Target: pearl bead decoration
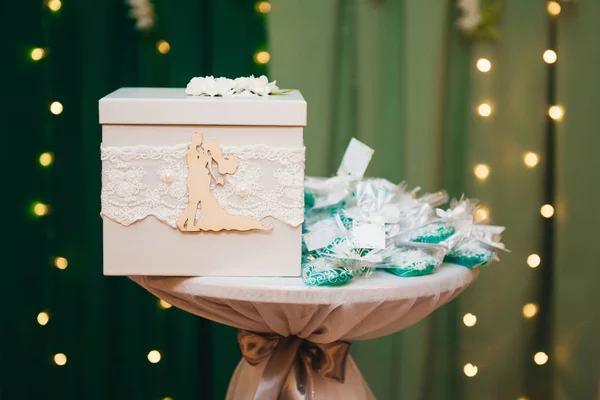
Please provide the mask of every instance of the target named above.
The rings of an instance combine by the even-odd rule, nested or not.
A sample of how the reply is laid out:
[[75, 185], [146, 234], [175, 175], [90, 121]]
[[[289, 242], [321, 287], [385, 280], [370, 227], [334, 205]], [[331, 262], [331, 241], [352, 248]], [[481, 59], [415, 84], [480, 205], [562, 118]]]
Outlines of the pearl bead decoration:
[[239, 198], [245, 199], [249, 196], [249, 192], [247, 188], [244, 186], [240, 186], [237, 190], [236, 192]]
[[166, 170], [162, 172], [161, 177], [162, 181], [165, 183], [169, 184], [173, 182], [174, 180], [174, 172], [171, 170]]

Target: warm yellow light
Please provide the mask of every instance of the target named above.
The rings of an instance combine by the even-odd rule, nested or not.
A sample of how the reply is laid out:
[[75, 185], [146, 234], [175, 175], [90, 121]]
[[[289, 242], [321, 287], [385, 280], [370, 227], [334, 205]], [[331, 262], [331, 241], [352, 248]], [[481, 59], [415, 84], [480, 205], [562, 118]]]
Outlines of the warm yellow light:
[[46, 204], [40, 203], [39, 202], [34, 204], [33, 209], [34, 214], [38, 216], [43, 216], [47, 215], [49, 211], [49, 207]]
[[546, 218], [551, 218], [554, 214], [554, 209], [552, 205], [546, 204], [542, 206], [540, 210], [541, 215]]
[[543, 54], [543, 59], [546, 63], [551, 64], [555, 63], [557, 60], [557, 55], [555, 51], [550, 49], [547, 49]]
[[483, 222], [489, 219], [489, 212], [488, 208], [484, 207], [481, 207], [477, 209], [475, 213], [475, 218], [477, 222]]
[[463, 316], [463, 323], [468, 327], [472, 327], [476, 324], [477, 320], [477, 316], [471, 313], [468, 313]]
[[485, 164], [477, 164], [474, 168], [474, 173], [476, 177], [480, 180], [484, 180], [488, 178], [490, 171], [489, 167]]
[[547, 4], [547, 10], [549, 14], [554, 16], [559, 15], [561, 11], [561, 7], [559, 3], [556, 1], [549, 1]]
[[541, 259], [539, 255], [535, 254], [532, 254], [527, 257], [527, 263], [529, 267], [534, 268], [538, 267], [540, 265], [541, 261]]
[[170, 50], [170, 45], [167, 41], [163, 40], [159, 40], [156, 46], [159, 53], [163, 54], [167, 54]]
[[53, 358], [56, 365], [60, 366], [64, 366], [67, 362], [67, 358], [65, 354], [61, 353], [56, 353]]
[[166, 397], [161, 400], [172, 400], [174, 399], [170, 397]]
[[49, 0], [47, 4], [48, 7], [51, 11], [56, 12], [62, 7], [62, 4], [60, 0]]
[[467, 377], [473, 377], [477, 374], [478, 370], [478, 367], [470, 363], [469, 363], [465, 365], [463, 369], [464, 373]]
[[67, 268], [68, 264], [68, 262], [66, 258], [62, 257], [56, 257], [54, 260], [54, 265], [59, 269], [63, 270]]
[[149, 362], [153, 363], [153, 364], [157, 363], [161, 360], [161, 356], [160, 352], [156, 350], [153, 350], [149, 352], [147, 356]]
[[254, 61], [258, 64], [266, 64], [270, 61], [271, 57], [270, 53], [266, 51], [260, 51], [254, 54]]
[[484, 58], [480, 58], [479, 60], [478, 58], [476, 65], [477, 69], [481, 72], [487, 72], [491, 70], [492, 65], [490, 61], [488, 59]]
[[521, 396], [516, 399], [517, 400], [530, 400], [526, 397]]
[[35, 48], [31, 50], [30, 55], [31, 59], [35, 61], [38, 61], [42, 59], [45, 55], [45, 50], [41, 48]]
[[563, 118], [564, 114], [564, 110], [562, 106], [556, 105], [554, 105], [549, 108], [548, 113], [548, 114], [552, 119], [556, 120], [560, 120]]
[[534, 356], [534, 361], [537, 365], [541, 365], [546, 364], [549, 358], [547, 354], [543, 352], [537, 352]]
[[52, 164], [54, 158], [52, 153], [50, 152], [45, 152], [41, 154], [39, 158], [39, 162], [41, 166], [46, 167]]
[[158, 303], [160, 308], [165, 309], [171, 308], [172, 306], [171, 304], [161, 299], [160, 298]]
[[56, 101], [53, 101], [50, 106], [50, 110], [52, 114], [57, 115], [61, 114], [63, 111], [63, 106], [60, 102]]
[[255, 6], [256, 10], [261, 13], [264, 14], [268, 14], [271, 10], [271, 4], [267, 1], [260, 1], [255, 4]]
[[492, 111], [492, 110], [491, 106], [487, 103], [483, 103], [478, 106], [478, 114], [483, 117], [487, 117], [491, 115]]
[[538, 165], [539, 161], [539, 157], [536, 153], [532, 152], [526, 152], [524, 156], [524, 162], [526, 166], [532, 168]]
[[524, 306], [522, 310], [523, 315], [525, 318], [530, 319], [534, 317], [538, 312], [538, 306], [533, 303], [529, 303], [525, 305]]
[[37, 321], [41, 326], [45, 326], [49, 321], [49, 314], [45, 312], [40, 312], [37, 316]]

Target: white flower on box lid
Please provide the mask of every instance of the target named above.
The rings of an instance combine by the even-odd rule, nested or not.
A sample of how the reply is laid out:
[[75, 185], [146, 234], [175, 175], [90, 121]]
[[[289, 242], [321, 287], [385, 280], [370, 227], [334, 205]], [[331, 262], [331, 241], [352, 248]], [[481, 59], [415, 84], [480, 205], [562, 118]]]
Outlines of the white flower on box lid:
[[276, 81], [269, 82], [267, 76], [263, 76], [256, 78], [254, 76], [246, 77], [241, 77], [234, 80], [226, 78], [214, 78], [213, 76], [203, 77], [196, 77], [191, 79], [186, 88], [186, 94], [197, 96], [238, 96], [242, 97], [257, 96], [265, 96], [270, 94], [277, 90]]
[[262, 96], [268, 95], [279, 87], [276, 86], [276, 81], [269, 82], [267, 77], [263, 74], [261, 77], [255, 78], [252, 76], [249, 78], [245, 78], [246, 85], [245, 89], [257, 95]]
[[235, 85], [233, 79], [223, 78], [217, 78], [210, 82], [209, 83], [206, 92], [207, 95], [212, 96], [225, 96], [231, 94]]
[[253, 76], [251, 77], [239, 77], [234, 80], [235, 85], [234, 89], [236, 93], [241, 93], [245, 91], [247, 89], [249, 89], [251, 80], [254, 79]]
[[201, 95], [206, 92], [208, 84], [208, 80], [213, 79], [211, 75], [210, 77], [196, 77], [191, 79], [186, 88], [186, 94], [191, 95]]
[[212, 97], [215, 96], [225, 96], [231, 94], [235, 85], [233, 80], [226, 78], [214, 78], [212, 75], [207, 77], [196, 77], [191, 79], [186, 88], [186, 94], [191, 95], [207, 95]]

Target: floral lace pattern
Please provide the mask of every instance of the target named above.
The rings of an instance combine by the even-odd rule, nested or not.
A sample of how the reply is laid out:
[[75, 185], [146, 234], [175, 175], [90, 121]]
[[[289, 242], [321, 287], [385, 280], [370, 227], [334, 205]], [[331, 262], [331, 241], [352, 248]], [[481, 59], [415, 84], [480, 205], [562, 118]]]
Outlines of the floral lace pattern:
[[[187, 144], [166, 147], [101, 147], [101, 159], [103, 163], [101, 200], [103, 216], [127, 226], [151, 215], [172, 227], [176, 227], [176, 219], [187, 205], [187, 179], [188, 173], [186, 161]], [[223, 208], [232, 215], [243, 215], [259, 220], [268, 217], [273, 217], [292, 226], [299, 226], [303, 221], [303, 190], [305, 155], [305, 148], [279, 148], [261, 145], [233, 147], [222, 146], [223, 153], [232, 154], [238, 159], [238, 167], [234, 175], [226, 175], [224, 185], [211, 184], [211, 192]]]

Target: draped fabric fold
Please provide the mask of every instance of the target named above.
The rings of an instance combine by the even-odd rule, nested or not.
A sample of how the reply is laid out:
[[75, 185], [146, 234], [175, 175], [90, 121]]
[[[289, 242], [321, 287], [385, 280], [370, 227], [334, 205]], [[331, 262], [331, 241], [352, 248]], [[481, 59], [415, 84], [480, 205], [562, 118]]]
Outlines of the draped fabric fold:
[[385, 273], [376, 272], [367, 279], [359, 280], [345, 287], [332, 287], [307, 288], [300, 278], [204, 277], [153, 277], [131, 276], [133, 280], [158, 297], [179, 308], [199, 316], [243, 330], [238, 339], [243, 355], [231, 379], [226, 396], [226, 400], [287, 399], [326, 400], [337, 399], [374, 400], [374, 396], [348, 350], [349, 344], [344, 341], [365, 340], [385, 336], [415, 324], [436, 309], [456, 297], [477, 278], [478, 269], [470, 270], [460, 266], [443, 265], [435, 274], [407, 279], [392, 279]]
[[254, 396], [254, 400], [272, 399], [309, 400], [313, 399], [314, 388], [313, 375], [317, 374], [329, 380], [344, 384], [345, 376], [345, 369], [350, 343], [344, 341], [322, 344], [313, 343], [296, 336], [285, 337], [273, 334], [266, 334], [256, 333], [244, 330], [238, 330], [238, 341], [244, 358], [251, 366], [256, 366], [263, 362], [267, 363], [262, 372], [262, 377]]

